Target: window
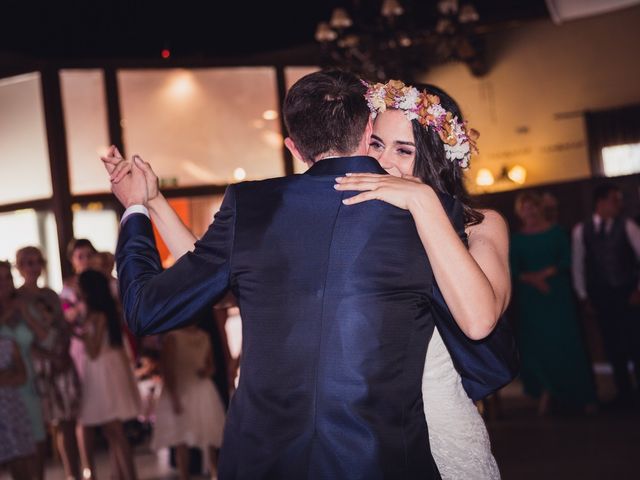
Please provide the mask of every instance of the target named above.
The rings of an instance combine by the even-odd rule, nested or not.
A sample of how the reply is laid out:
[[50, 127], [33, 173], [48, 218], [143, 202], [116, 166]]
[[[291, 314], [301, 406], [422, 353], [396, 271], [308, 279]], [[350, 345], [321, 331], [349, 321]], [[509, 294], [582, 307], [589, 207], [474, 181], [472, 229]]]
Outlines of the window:
[[6, 204], [34, 199], [51, 197], [52, 192], [50, 170], [40, 79], [38, 72], [18, 76], [0, 79], [0, 149], [2, 153], [0, 164], [2, 172], [2, 187], [0, 191], [0, 203]]
[[640, 142], [640, 105], [631, 105], [618, 108], [596, 111], [585, 112], [585, 120], [590, 160], [592, 172], [597, 175], [615, 176], [630, 174], [640, 171], [638, 156], [638, 142]]
[[[182, 198], [173, 198], [168, 200], [170, 205], [176, 212], [182, 221], [194, 234], [198, 239], [202, 237], [212, 222], [215, 214], [220, 208], [223, 199], [223, 195], [215, 195], [211, 196], [205, 196]], [[160, 257], [165, 267], [172, 265], [175, 261], [161, 237], [156, 233], [156, 239]]]
[[283, 175], [284, 171], [282, 152], [282, 137], [279, 126], [275, 72], [272, 67], [251, 68], [142, 70], [121, 70], [118, 74], [124, 141], [128, 156], [137, 153], [150, 162], [165, 186], [189, 186], [207, 184], [224, 184], [240, 180], [259, 179]]
[[101, 70], [62, 70], [60, 76], [70, 175], [70, 186], [72, 194], [79, 194], [101, 192], [106, 192], [110, 190], [110, 184], [99, 156], [105, 152], [109, 145], [106, 102], [103, 73]]
[[[55, 220], [53, 214], [49, 212], [41, 212], [30, 209], [26, 209], [7, 213], [0, 214], [0, 232], [14, 232], [15, 235], [5, 234], [0, 236], [0, 260], [10, 260], [15, 266], [15, 255], [18, 249], [27, 246], [35, 246], [40, 248], [47, 262], [47, 267], [45, 272], [43, 284], [48, 286], [56, 291], [60, 291], [62, 287], [62, 281]], [[17, 288], [22, 284], [22, 280], [18, 272], [14, 268], [14, 282]]]
[[603, 167], [605, 175], [609, 177], [633, 174], [640, 172], [640, 143], [627, 144], [612, 146], [602, 148]]
[[102, 204], [98, 202], [94, 202], [86, 205], [73, 204], [73, 229], [75, 238], [85, 238], [89, 239], [98, 251], [106, 251], [114, 253], [117, 243], [117, 239], [119, 227], [119, 219], [117, 213], [113, 210], [107, 208]]

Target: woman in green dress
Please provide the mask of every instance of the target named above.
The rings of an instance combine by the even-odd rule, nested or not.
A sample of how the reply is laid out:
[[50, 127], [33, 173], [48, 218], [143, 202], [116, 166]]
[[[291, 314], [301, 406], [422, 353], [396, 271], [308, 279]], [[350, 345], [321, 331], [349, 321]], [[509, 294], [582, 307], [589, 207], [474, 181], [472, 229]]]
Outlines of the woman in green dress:
[[586, 412], [594, 412], [596, 404], [596, 396], [591, 369], [579, 328], [570, 278], [571, 255], [569, 238], [562, 228], [549, 222], [545, 217], [540, 196], [532, 193], [523, 193], [516, 198], [516, 212], [522, 223], [522, 229], [512, 237], [510, 256], [518, 323], [517, 331], [521, 356], [521, 378], [526, 393], [540, 400], [539, 415], [548, 414], [551, 399], [584, 408]]

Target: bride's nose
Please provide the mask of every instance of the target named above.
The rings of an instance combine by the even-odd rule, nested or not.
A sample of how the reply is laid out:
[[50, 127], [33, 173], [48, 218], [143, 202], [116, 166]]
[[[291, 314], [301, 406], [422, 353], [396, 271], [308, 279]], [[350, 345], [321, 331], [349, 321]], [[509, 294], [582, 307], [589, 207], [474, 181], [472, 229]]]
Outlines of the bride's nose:
[[397, 170], [397, 166], [395, 162], [393, 160], [393, 156], [389, 155], [384, 152], [378, 159], [378, 161], [382, 168], [386, 170], [390, 173], [395, 169]]

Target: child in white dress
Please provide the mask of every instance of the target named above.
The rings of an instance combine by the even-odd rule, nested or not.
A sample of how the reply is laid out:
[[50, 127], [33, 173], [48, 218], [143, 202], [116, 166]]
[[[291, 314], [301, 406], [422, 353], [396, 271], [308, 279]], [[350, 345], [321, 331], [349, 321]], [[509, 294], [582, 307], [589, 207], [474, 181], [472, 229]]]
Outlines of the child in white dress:
[[[85, 427], [100, 426], [109, 443], [111, 466], [114, 477], [125, 480], [135, 480], [137, 476], [131, 447], [124, 433], [122, 422], [136, 417], [140, 411], [140, 401], [131, 366], [124, 349], [121, 328], [121, 321], [109, 288], [109, 282], [103, 274], [92, 270], [88, 270], [79, 275], [80, 300], [86, 312], [84, 330], [82, 337], [87, 353], [80, 375], [83, 390], [79, 421]], [[83, 458], [83, 462], [90, 470], [85, 477], [92, 477], [94, 471], [92, 453], [89, 449], [85, 454], [89, 458]]]
[[167, 333], [164, 337], [161, 358], [164, 386], [157, 405], [155, 426], [151, 444], [152, 448], [176, 447], [176, 461], [181, 480], [187, 479], [189, 475], [188, 454], [188, 447], [199, 447], [207, 461], [212, 477], [216, 474], [218, 448], [221, 446], [225, 414], [221, 398], [211, 379], [214, 372], [213, 358], [211, 344], [207, 333], [195, 326], [191, 326]]

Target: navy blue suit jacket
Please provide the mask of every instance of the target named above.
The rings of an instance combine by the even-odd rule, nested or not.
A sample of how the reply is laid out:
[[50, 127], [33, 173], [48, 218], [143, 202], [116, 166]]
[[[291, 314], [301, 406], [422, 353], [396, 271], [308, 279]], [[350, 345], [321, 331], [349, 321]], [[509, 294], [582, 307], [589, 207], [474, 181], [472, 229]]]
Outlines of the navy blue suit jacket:
[[219, 466], [220, 479], [440, 479], [430, 452], [421, 394], [421, 381], [426, 351], [434, 326], [432, 303], [433, 275], [410, 213], [377, 200], [347, 207], [340, 200], [356, 193], [337, 192], [333, 187], [335, 177], [348, 172], [385, 173], [371, 156], [322, 159], [303, 175], [230, 185], [214, 222], [192, 253], [188, 253], [163, 272], [148, 217], [136, 213], [123, 224], [117, 251], [118, 272], [126, 320], [136, 335], [157, 333], [185, 325], [203, 307], [214, 304], [230, 287], [238, 300], [243, 322], [242, 368], [239, 385], [229, 408]]

